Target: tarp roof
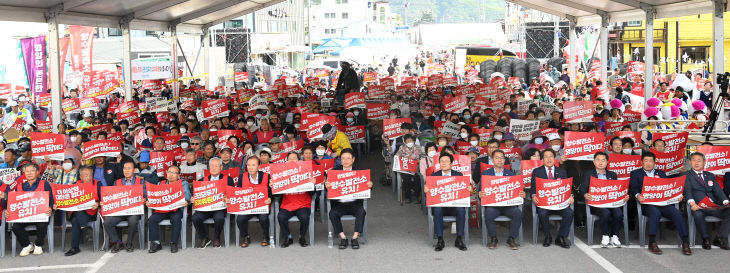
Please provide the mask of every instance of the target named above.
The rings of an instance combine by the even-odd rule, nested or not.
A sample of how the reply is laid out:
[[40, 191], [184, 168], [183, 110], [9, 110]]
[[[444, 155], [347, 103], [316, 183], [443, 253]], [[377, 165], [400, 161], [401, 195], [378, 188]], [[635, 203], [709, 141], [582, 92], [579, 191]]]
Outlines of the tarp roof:
[[56, 19], [59, 24], [97, 26], [102, 27], [119, 28], [122, 19], [131, 19], [130, 28], [138, 30], [159, 31], [169, 31], [170, 24], [176, 24], [178, 32], [197, 33], [202, 33], [202, 29], [216, 25], [232, 19], [278, 3], [284, 0], [0, 0], [0, 19], [6, 21], [37, 22], [42, 23], [47, 22], [46, 15], [55, 11], [61, 12]]
[[582, 26], [592, 24], [597, 24], [601, 22], [601, 13], [609, 16], [609, 22], [620, 22], [642, 20], [646, 19], [645, 10], [653, 7], [656, 11], [656, 18], [663, 18], [712, 13], [713, 11], [713, 3], [709, 0], [593, 0], [589, 1], [579, 0], [505, 0], [526, 7], [538, 10], [564, 18], [576, 20], [578, 25]]

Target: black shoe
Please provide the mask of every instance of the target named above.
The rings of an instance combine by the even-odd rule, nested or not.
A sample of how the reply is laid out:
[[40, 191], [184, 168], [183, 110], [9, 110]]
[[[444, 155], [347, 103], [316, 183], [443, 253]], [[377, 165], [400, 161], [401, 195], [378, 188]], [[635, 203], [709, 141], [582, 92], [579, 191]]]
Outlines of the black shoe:
[[570, 248], [571, 245], [570, 241], [562, 236], [558, 236], [555, 241], [555, 244], [563, 248], [567, 248], [566, 249]]
[[702, 248], [708, 250], [710, 250], [712, 245], [715, 244], [713, 245], [719, 246], [719, 241], [716, 237], [712, 244], [711, 243], [709, 239], [705, 238], [703, 238], [702, 243]]
[[242, 248], [247, 248], [250, 243], [250, 236], [244, 236], [242, 242], [240, 246]]
[[78, 248], [72, 248], [68, 250], [64, 255], [67, 256], [72, 256], [77, 254], [80, 253], [80, 249]]
[[170, 249], [171, 253], [177, 253], [178, 251], [178, 247], [176, 243], [171, 243], [170, 245]]
[[352, 249], [358, 249], [360, 248], [359, 243], [357, 238], [353, 238], [352, 240], [351, 238], [351, 245]]
[[348, 239], [344, 238], [346, 239], [341, 239], [339, 246], [339, 249], [346, 249], [348, 246]]
[[495, 249], [497, 246], [498, 242], [497, 237], [490, 237], [490, 240], [487, 246], [488, 246], [489, 249]]
[[116, 243], [111, 243], [111, 253], [118, 253], [122, 248], [122, 243], [120, 242], [114, 242]]
[[456, 246], [459, 250], [466, 251], [467, 249], [467, 247], [462, 240], [461, 236], [457, 236], [456, 240], [455, 241], [455, 248]]
[[291, 238], [286, 239], [283, 243], [282, 241], [281, 248], [286, 248], [293, 244], [293, 239]]
[[200, 242], [198, 246], [197, 247], [197, 248], [202, 249], [206, 248], [211, 242], [208, 238], [203, 238]]
[[[721, 241], [719, 237], [715, 237], [712, 241], [712, 245], [719, 247], [721, 246]], [[708, 242], [708, 246], [710, 245], [709, 240], [710, 239], [703, 239], [703, 247], [704, 249], [705, 240], [709, 241]], [[705, 249], [710, 249], [709, 247]]]
[[516, 250], [518, 249], [518, 245], [516, 244], [514, 239], [513, 237], [509, 237], [507, 241], [507, 245], [509, 246], [511, 250]]
[[404, 202], [404, 203], [409, 204], [413, 202], [412, 198], [409, 197], [405, 199]]
[[305, 238], [300, 238], [299, 241], [299, 243], [301, 247], [305, 247], [309, 246], [309, 245], [306, 240]]
[[442, 237], [439, 237], [436, 244], [435, 249], [435, 251], [442, 251], [445, 245], [445, 243]]
[[134, 248], [132, 243], [130, 242], [131, 243], [127, 243], [126, 246], [126, 251], [131, 253], [132, 252], [134, 251]]
[[543, 247], [548, 247], [550, 246], [552, 242], [552, 238], [550, 236], [546, 236], [543, 243]]
[[162, 249], [162, 248], [161, 244], [156, 242], [152, 242], [149, 250], [147, 251], [150, 253], [155, 253], [160, 250]]

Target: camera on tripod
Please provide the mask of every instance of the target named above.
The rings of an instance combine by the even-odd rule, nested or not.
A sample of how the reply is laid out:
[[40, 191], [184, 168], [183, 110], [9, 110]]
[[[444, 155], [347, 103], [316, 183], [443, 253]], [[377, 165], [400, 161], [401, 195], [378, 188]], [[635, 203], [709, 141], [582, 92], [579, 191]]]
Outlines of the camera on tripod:
[[718, 84], [720, 91], [720, 95], [724, 97], [728, 96], [727, 95], [727, 91], [730, 84], [730, 72], [726, 72], [723, 74], [724, 73], [719, 73], [717, 74], [716, 83]]

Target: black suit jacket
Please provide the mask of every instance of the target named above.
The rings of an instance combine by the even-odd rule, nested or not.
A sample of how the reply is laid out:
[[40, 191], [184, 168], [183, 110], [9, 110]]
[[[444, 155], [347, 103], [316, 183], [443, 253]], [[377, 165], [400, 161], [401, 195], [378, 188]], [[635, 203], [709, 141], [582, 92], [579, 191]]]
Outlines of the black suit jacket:
[[[457, 171], [453, 171], [453, 169], [450, 174], [452, 174], [449, 176], [463, 176], [463, 174]], [[440, 170], [433, 173], [432, 176], [443, 176], [443, 174], [441, 170]]]
[[[536, 178], [539, 178], [548, 179], [547, 170], [546, 172], [545, 166], [541, 166], [534, 169], [532, 174], [531, 181], [532, 186], [529, 190], [531, 195], [536, 193]], [[567, 173], [565, 170], [559, 167], [553, 166], [554, 170], [553, 177], [555, 179], [564, 179], [568, 178]]]
[[[105, 163], [103, 167], [104, 171], [104, 178], [106, 181], [106, 185], [109, 186], [113, 186], [115, 185], [115, 181], [124, 177], [122, 169], [123, 165], [123, 163]], [[93, 167], [96, 168], [96, 166]]]
[[[646, 173], [643, 168], [639, 168], [630, 172], [630, 179], [629, 194], [633, 197], [642, 192], [644, 176], [646, 178]], [[665, 172], [660, 170], [654, 169], [655, 177], [664, 178], [668, 178]]]
[[[227, 185], [230, 186], [236, 186], [234, 182], [233, 178], [230, 178], [232, 177], [226, 175], [227, 179]], [[206, 180], [210, 181], [214, 181], [211, 179], [211, 175], [210, 175], [206, 177]], [[224, 174], [220, 174], [218, 175], [222, 175]]]
[[729, 199], [728, 197], [721, 188], [714, 174], [704, 171], [702, 171], [704, 182], [700, 181], [698, 174], [694, 170], [690, 170], [684, 173], [686, 178], [684, 193], [688, 201], [692, 200], [698, 205], [705, 197], [709, 197], [715, 204], [722, 206], [724, 201]]
[[[598, 178], [598, 174], [596, 170], [594, 169], [584, 174], [580, 189], [581, 190], [581, 194], [587, 194], [589, 190], [591, 177], [595, 177]], [[606, 178], [609, 180], [617, 180], [617, 174], [614, 172], [607, 170], [606, 171]]]

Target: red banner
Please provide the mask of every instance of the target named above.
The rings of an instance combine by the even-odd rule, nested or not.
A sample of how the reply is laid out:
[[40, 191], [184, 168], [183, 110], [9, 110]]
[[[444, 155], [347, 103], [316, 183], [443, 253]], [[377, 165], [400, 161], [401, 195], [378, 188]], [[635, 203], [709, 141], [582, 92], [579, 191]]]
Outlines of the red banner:
[[226, 205], [223, 200], [226, 190], [226, 181], [222, 179], [218, 180], [212, 181], [193, 181], [193, 188], [194, 196], [193, 203], [194, 209], [200, 211], [215, 211], [225, 209]]
[[549, 210], [561, 210], [566, 208], [570, 205], [569, 200], [571, 196], [572, 178], [550, 180], [548, 179], [536, 178], [536, 195], [539, 202], [535, 205], [541, 208]]
[[672, 133], [658, 132], [653, 134], [652, 137], [655, 142], [658, 139], [662, 139], [665, 143], [666, 148], [664, 152], [669, 153], [677, 151], [681, 151], [684, 152], [687, 143], [688, 137], [689, 132], [676, 132]]
[[26, 192], [10, 191], [8, 194], [7, 205], [8, 217], [6, 218], [7, 222], [16, 222], [20, 223], [33, 222], [48, 222], [48, 215], [46, 214], [49, 209], [49, 193], [46, 191], [38, 191]]
[[350, 143], [365, 143], [366, 133], [364, 124], [359, 126], [343, 126], [343, 131], [348, 137], [350, 141]]
[[387, 118], [390, 110], [390, 105], [388, 104], [380, 104], [368, 103], [366, 104], [367, 110], [367, 119], [383, 119]]
[[32, 150], [33, 158], [43, 158], [48, 155], [51, 160], [63, 161], [64, 157], [65, 147], [65, 135], [61, 134], [30, 132], [31, 140], [31, 146]]
[[594, 207], [611, 208], [622, 207], [626, 202], [625, 197], [627, 196], [629, 184], [629, 180], [611, 180], [599, 179], [595, 177], [591, 177], [589, 191], [590, 196], [591, 194], [591, 200], [587, 200], [587, 204]]
[[139, 113], [135, 111], [136, 112], [132, 112], [126, 113], [121, 112], [117, 114], [117, 121], [126, 120], [129, 122], [130, 127], [140, 123], [140, 120]]
[[522, 160], [521, 163], [521, 173], [525, 178], [524, 182], [525, 184], [525, 188], [531, 188], [531, 177], [533, 172], [535, 168], [543, 166], [543, 164], [542, 160], [537, 159], [539, 160]]
[[394, 79], [389, 77], [385, 77], [380, 79], [380, 85], [385, 86], [383, 87], [390, 88], [395, 87], [395, 83]]
[[307, 138], [311, 140], [322, 138], [323, 135], [322, 128], [325, 124], [330, 124], [334, 126], [336, 125], [336, 118], [328, 115], [321, 114], [313, 116], [307, 118], [306, 126], [307, 130]]
[[370, 174], [370, 170], [343, 171], [341, 170], [330, 170], [328, 173], [328, 180], [330, 184], [330, 187], [327, 192], [328, 199], [365, 199], [370, 198], [370, 187], [366, 184], [371, 181]]
[[288, 153], [294, 151], [300, 151], [304, 146], [304, 140], [299, 139], [301, 140], [293, 140], [288, 142], [282, 143], [281, 143], [280, 147], [282, 151], [282, 153]]
[[71, 63], [73, 71], [82, 72], [83, 74], [83, 84], [84, 88], [88, 87], [91, 78], [86, 76], [93, 71], [92, 60], [93, 36], [94, 27], [86, 26], [72, 25], [68, 27], [70, 35], [71, 59]]
[[594, 155], [596, 152], [604, 150], [604, 145], [605, 137], [603, 133], [565, 131], [564, 155], [566, 159], [577, 160], [593, 160]]
[[616, 173], [619, 180], [626, 180], [630, 179], [630, 172], [641, 167], [641, 156], [639, 155], [610, 154], [607, 169]]
[[644, 64], [643, 62], [635, 61], [629, 61], [627, 68], [627, 72], [628, 74], [641, 73], [643, 74], [644, 72]]
[[366, 106], [365, 97], [365, 93], [361, 92], [350, 92], [345, 95], [345, 109], [360, 108], [365, 108]]
[[182, 181], [165, 184], [157, 185], [149, 183], [146, 186], [148, 207], [156, 210], [169, 211], [182, 207], [185, 203], [185, 198]]
[[[633, 151], [638, 152], [640, 152], [642, 148], [643, 144], [641, 136], [641, 132], [629, 131], [619, 131], [615, 133], [615, 136], [617, 136], [621, 138], [627, 137], [631, 139], [635, 144], [633, 148]], [[610, 143], [606, 142], [605, 144], [607, 145]]]
[[401, 130], [401, 124], [406, 123], [410, 123], [412, 119], [408, 118], [389, 119], [384, 119], [383, 124], [383, 130], [384, 134], [389, 138], [387, 139], [394, 139], [398, 137], [403, 136], [403, 134]]
[[563, 110], [564, 118], [565, 122], [569, 123], [592, 122], [593, 115], [595, 110], [593, 101], [566, 101], [563, 105]]
[[306, 161], [302, 162], [290, 162], [273, 164], [270, 169], [271, 178], [272, 184], [272, 194], [283, 194], [304, 192], [313, 191], [314, 189], [314, 184], [310, 179], [310, 174], [312, 170], [312, 162]]
[[712, 173], [716, 175], [724, 175], [730, 168], [730, 146], [717, 146], [703, 145], [697, 147], [697, 151], [705, 155], [705, 161], [706, 159], [704, 170]]
[[205, 100], [201, 103], [201, 107], [203, 110], [203, 118], [206, 119], [227, 116], [229, 112], [228, 106], [227, 99], [218, 99], [216, 100]]
[[97, 198], [97, 188], [91, 183], [79, 183], [66, 185], [64, 184], [54, 184], [56, 183], [50, 185], [52, 187], [55, 204], [59, 210], [70, 211], [81, 211], [91, 209], [96, 202]]
[[656, 155], [656, 161], [655, 168], [663, 171], [668, 175], [679, 174], [680, 170], [685, 164], [684, 151], [677, 151], [669, 153], [661, 153], [653, 149], [649, 150]]
[[426, 186], [428, 189], [428, 193], [426, 194], [427, 206], [444, 207], [470, 207], [470, 193], [467, 188], [470, 184], [470, 178], [467, 176], [426, 176]]
[[645, 200], [641, 204], [664, 206], [674, 204], [679, 202], [683, 193], [685, 180], [685, 176], [679, 176], [681, 177], [670, 178], [644, 177], [641, 194]]
[[52, 121], [50, 120], [47, 121], [39, 120], [34, 121], [36, 122], [37, 129], [43, 133], [49, 133], [52, 131], [53, 127]]
[[143, 191], [143, 185], [139, 184], [138, 185], [120, 186], [105, 186], [101, 187], [101, 206], [101, 216], [115, 216], [136, 215], [140, 215], [144, 214]]
[[162, 152], [150, 152], [150, 160], [149, 165], [153, 167], [157, 170], [157, 177], [166, 177], [166, 171], [169, 167], [173, 165], [175, 156], [172, 151], [166, 151]]
[[459, 113], [466, 109], [468, 105], [468, 100], [466, 95], [460, 95], [458, 96], [445, 96], [443, 99], [443, 110], [447, 112], [454, 113]]
[[235, 72], [234, 75], [234, 79], [235, 83], [242, 83], [247, 81], [248, 77], [248, 72]]
[[413, 160], [407, 157], [403, 157], [395, 155], [393, 161], [393, 171], [398, 172], [410, 174], [414, 174], [418, 172], [419, 161], [417, 160]]
[[523, 204], [524, 199], [520, 195], [523, 189], [524, 176], [492, 176], [482, 175], [481, 182], [481, 189], [486, 195], [481, 201], [481, 206], [511, 206]]
[[245, 215], [254, 214], [269, 214], [269, 206], [265, 202], [269, 199], [268, 192], [268, 186], [250, 187], [244, 188], [227, 186], [226, 191], [226, 196], [229, 202], [226, 207], [229, 214]]
[[363, 75], [363, 83], [374, 82], [376, 82], [377, 78], [377, 73], [375, 72], [364, 72]]
[[121, 152], [121, 146], [120, 142], [116, 141], [108, 140], [92, 140], [82, 144], [83, 158], [86, 160], [101, 156], [106, 157], [117, 157]]
[[[452, 163], [452, 170], [457, 171], [463, 174], [464, 176], [471, 177], [472, 172], [471, 167], [471, 160], [470, 156], [466, 155], [453, 155], [454, 160]], [[440, 170], [439, 159], [440, 154], [434, 155], [434, 164], [433, 168], [434, 172]]]
[[370, 99], [385, 98], [387, 97], [385, 86], [381, 85], [372, 84], [367, 87], [368, 96]]

